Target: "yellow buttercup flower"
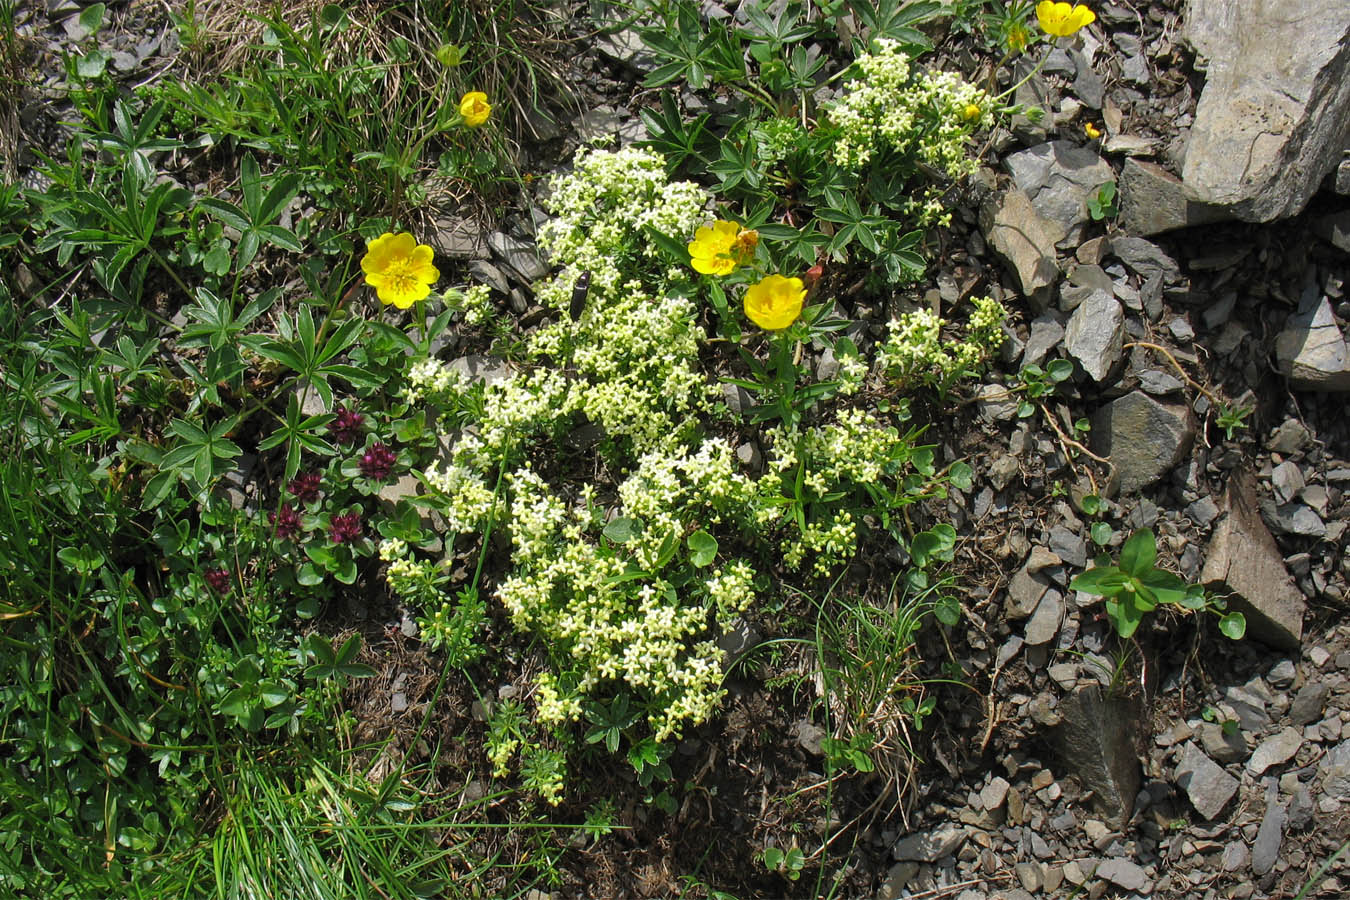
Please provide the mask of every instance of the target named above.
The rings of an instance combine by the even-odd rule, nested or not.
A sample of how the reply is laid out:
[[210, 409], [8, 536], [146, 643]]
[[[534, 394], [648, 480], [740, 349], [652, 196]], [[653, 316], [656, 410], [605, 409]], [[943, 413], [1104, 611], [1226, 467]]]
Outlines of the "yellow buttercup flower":
[[367, 252], [361, 261], [366, 283], [376, 288], [378, 298], [383, 303], [405, 309], [430, 295], [430, 285], [439, 280], [440, 272], [432, 265], [434, 252], [430, 246], [418, 244], [410, 233], [385, 233], [368, 243]]
[[1030, 39], [1030, 35], [1027, 28], [1019, 22], [1009, 26], [1006, 35], [1006, 40], [1008, 48], [1011, 52], [1020, 52], [1026, 47]]
[[[739, 258], [743, 256], [743, 246], [738, 250], [738, 242], [742, 234], [741, 226], [735, 221], [717, 220], [710, 225], [697, 228], [694, 240], [688, 243], [687, 248], [691, 258], [691, 266], [699, 273], [720, 276], [729, 274], [737, 267]], [[755, 241], [759, 236], [755, 233]]]
[[459, 103], [459, 111], [465, 125], [469, 127], [477, 127], [483, 125], [488, 119], [491, 113], [492, 107], [487, 101], [487, 96], [484, 92], [474, 91], [465, 94]]
[[981, 115], [982, 111], [980, 106], [972, 103], [965, 106], [962, 112], [962, 116], [964, 120], [969, 121], [977, 120]]
[[1096, 16], [1087, 6], [1065, 2], [1051, 2], [1051, 0], [1043, 0], [1036, 6], [1036, 15], [1041, 28], [1049, 34], [1058, 37], [1067, 37], [1094, 21]]
[[788, 278], [776, 274], [768, 276], [747, 289], [744, 299], [744, 312], [755, 324], [767, 330], [780, 330], [787, 327], [795, 321], [801, 312], [806, 291], [803, 281], [799, 278]]
[[1084, 122], [1084, 131], [1089, 140], [1094, 140], [1101, 137], [1101, 132], [1092, 122]]

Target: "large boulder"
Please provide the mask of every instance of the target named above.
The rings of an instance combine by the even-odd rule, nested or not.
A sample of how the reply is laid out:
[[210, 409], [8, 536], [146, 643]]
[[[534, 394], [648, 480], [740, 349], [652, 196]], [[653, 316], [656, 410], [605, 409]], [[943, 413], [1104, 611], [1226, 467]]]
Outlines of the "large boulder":
[[1350, 129], [1350, 3], [1345, 0], [1189, 0], [1186, 12], [1186, 35], [1199, 54], [1208, 60], [1205, 85], [1199, 101], [1183, 168], [1183, 181], [1192, 200], [1226, 206], [1238, 218], [1249, 221], [1267, 221], [1301, 212], [1325, 176], [1339, 163]]

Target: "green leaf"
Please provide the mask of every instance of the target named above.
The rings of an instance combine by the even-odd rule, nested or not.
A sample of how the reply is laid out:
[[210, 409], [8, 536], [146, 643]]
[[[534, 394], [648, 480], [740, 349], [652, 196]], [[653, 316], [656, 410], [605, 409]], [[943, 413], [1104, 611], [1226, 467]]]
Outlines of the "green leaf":
[[1127, 539], [1120, 552], [1119, 565], [1121, 570], [1135, 577], [1140, 577], [1152, 570], [1156, 557], [1156, 538], [1150, 529], [1141, 529], [1136, 531]]
[[699, 530], [690, 535], [687, 542], [690, 550], [690, 563], [696, 567], [704, 567], [714, 562], [718, 549], [718, 543], [716, 539], [705, 531]]
[[1106, 546], [1110, 541], [1114, 534], [1114, 530], [1108, 523], [1099, 521], [1094, 523], [1090, 528], [1090, 536], [1093, 541], [1100, 546]]
[[970, 491], [973, 485], [973, 469], [964, 462], [955, 462], [948, 471], [948, 480], [951, 485], [962, 491]]
[[77, 73], [80, 77], [88, 79], [97, 78], [103, 74], [110, 57], [107, 53], [101, 50], [93, 50], [78, 59], [76, 66]]
[[1045, 372], [1050, 381], [1057, 383], [1063, 382], [1073, 375], [1074, 365], [1072, 361], [1063, 359], [1056, 359], [1047, 363]]
[[944, 625], [952, 627], [959, 623], [961, 615], [961, 606], [959, 601], [954, 597], [947, 595], [940, 596], [934, 606], [934, 614], [938, 621]]
[[82, 11], [79, 17], [79, 24], [92, 34], [101, 29], [107, 4], [99, 2], [91, 5]]
[[1097, 566], [1078, 575], [1068, 584], [1071, 590], [1110, 597], [1115, 595], [1123, 590], [1127, 577], [1117, 566]]
[[629, 517], [617, 517], [606, 524], [602, 532], [604, 536], [614, 543], [623, 544], [632, 540], [642, 532], [642, 523], [640, 519]]
[[1100, 496], [1094, 494], [1084, 495], [1079, 504], [1081, 510], [1085, 515], [1094, 516], [1100, 512], [1102, 504]]
[[1226, 636], [1233, 640], [1241, 640], [1245, 635], [1246, 625], [1245, 616], [1239, 612], [1230, 612], [1221, 617], [1219, 624], [1220, 631]]

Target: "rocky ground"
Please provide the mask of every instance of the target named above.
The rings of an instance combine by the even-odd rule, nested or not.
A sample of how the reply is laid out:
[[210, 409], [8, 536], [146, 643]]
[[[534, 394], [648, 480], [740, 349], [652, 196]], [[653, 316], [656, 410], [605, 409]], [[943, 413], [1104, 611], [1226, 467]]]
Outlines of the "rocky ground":
[[[1346, 324], [1350, 319], [1350, 160], [1342, 160], [1350, 108], [1350, 8], [1333, 0], [1303, 0], [1296, 24], [1248, 24], [1265, 7], [1254, 0], [1120, 1], [1094, 5], [1100, 19], [1070, 51], [1058, 51], [1017, 98], [1047, 109], [1040, 124], [1019, 120], [992, 135], [985, 166], [964, 190], [926, 281], [909, 300], [946, 308], [973, 294], [999, 294], [1016, 314], [1002, 359], [937, 435], [949, 456], [969, 459], [979, 480], [947, 510], [959, 531], [965, 619], [942, 640], [928, 634], [928, 659], [958, 662], [975, 689], [942, 689], [932, 724], [915, 742], [921, 762], [899, 804], [874, 781], [845, 787], [839, 809], [857, 814], [837, 896], [940, 898], [1114, 897], [1225, 898], [1338, 897], [1350, 892], [1350, 871], [1339, 860], [1320, 870], [1350, 836], [1350, 588], [1345, 554], [1350, 458]], [[819, 780], [819, 738], [794, 705], [747, 678], [730, 702], [728, 718], [680, 747], [685, 769], [713, 790], [707, 803], [660, 825], [628, 810], [633, 829], [581, 852], [561, 896], [667, 896], [696, 862], [705, 883], [740, 896], [811, 896], [813, 879], [790, 883], [751, 868], [753, 850], [794, 813], [775, 808], [791, 790]], [[1226, 595], [1248, 618], [1247, 639], [1230, 642], [1209, 618], [1153, 614], [1132, 643], [1118, 642], [1098, 599], [1067, 589], [1096, 551], [1088, 531], [1097, 520], [1114, 527], [1113, 550], [1133, 528], [1153, 528], [1163, 564]], [[627, 143], [645, 136], [635, 109], [652, 98], [636, 87], [648, 63], [634, 34], [622, 30], [591, 42], [579, 63], [584, 114], [539, 126], [527, 166], [540, 174], [563, 166], [578, 142], [610, 134]], [[528, 286], [547, 269], [533, 252], [531, 217], [522, 211], [488, 227], [447, 214], [435, 243], [523, 320], [540, 320]], [[135, 3], [103, 35], [111, 66], [133, 85], [172, 63], [177, 43], [161, 14]], [[364, 703], [384, 722], [416, 719], [436, 668], [395, 629], [373, 652], [388, 676]], [[1057, 357], [1076, 361], [1076, 374], [1029, 417], [1021, 418], [1005, 377]], [[56, 52], [85, 40], [68, 0], [31, 21]], [[1119, 184], [1120, 217], [1094, 221], [1087, 201], [1107, 181]], [[26, 133], [61, 137], [40, 95], [22, 111]], [[953, 38], [938, 55], [968, 71], [985, 61]], [[1255, 410], [1230, 436], [1219, 423], [1218, 401]], [[878, 334], [893, 310], [849, 308]], [[1097, 516], [1084, 516], [1077, 501], [1087, 493], [1108, 498]], [[447, 714], [445, 728], [473, 717], [467, 706]], [[1080, 417], [1093, 425], [1080, 445], [1073, 438]], [[727, 843], [711, 853], [709, 834]]]

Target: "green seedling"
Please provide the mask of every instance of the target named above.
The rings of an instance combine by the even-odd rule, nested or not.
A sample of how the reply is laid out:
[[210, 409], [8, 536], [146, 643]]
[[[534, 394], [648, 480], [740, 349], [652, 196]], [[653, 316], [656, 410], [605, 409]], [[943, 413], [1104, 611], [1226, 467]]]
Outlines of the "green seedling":
[[1117, 186], [1115, 182], [1107, 182], [1098, 187], [1097, 192], [1087, 199], [1087, 208], [1093, 220], [1098, 221], [1116, 216], [1119, 211], [1117, 203]]
[[1156, 567], [1156, 540], [1151, 530], [1142, 529], [1133, 533], [1122, 546], [1118, 563], [1112, 565], [1107, 557], [1099, 558], [1096, 566], [1075, 578], [1070, 584], [1071, 589], [1104, 597], [1107, 612], [1121, 638], [1131, 638], [1145, 614], [1164, 602], [1192, 610], [1212, 609], [1221, 615], [1219, 627], [1225, 635], [1235, 640], [1245, 635], [1245, 618], [1240, 612], [1226, 612], [1222, 601], [1209, 598], [1201, 586], [1188, 584], [1175, 574]]

